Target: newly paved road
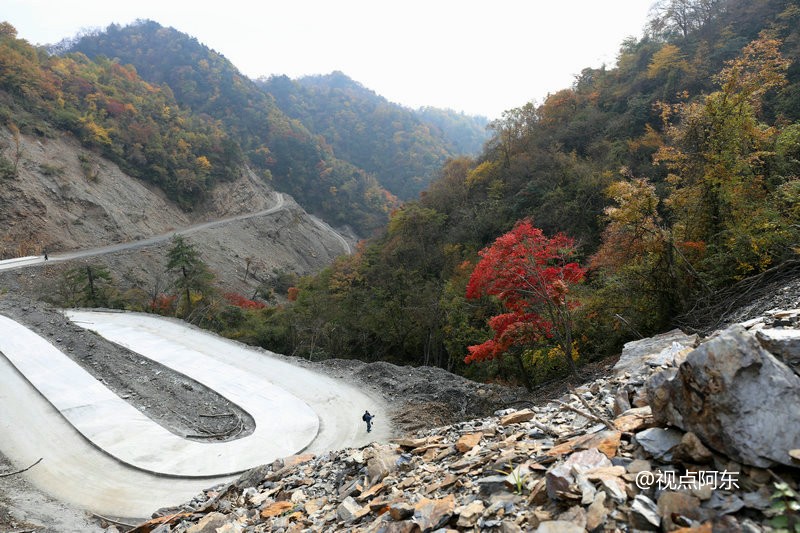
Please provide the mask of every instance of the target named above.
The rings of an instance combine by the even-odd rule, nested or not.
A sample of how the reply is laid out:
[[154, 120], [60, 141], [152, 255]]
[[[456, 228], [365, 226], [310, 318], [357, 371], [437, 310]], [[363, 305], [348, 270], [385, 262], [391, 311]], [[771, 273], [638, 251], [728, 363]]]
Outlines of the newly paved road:
[[359, 417], [366, 407], [386, 421], [386, 409], [378, 400], [349, 385], [172, 320], [152, 316], [124, 313], [71, 311], [66, 314], [80, 324], [187, 375], [224, 395], [247, 410], [257, 423], [254, 434], [227, 443], [199, 443], [183, 439], [165, 430], [110, 392], [46, 340], [4, 316], [0, 320], [0, 378], [0, 450], [16, 464], [23, 467], [42, 456], [44, 460], [26, 474], [38, 487], [58, 498], [102, 514], [143, 518], [159, 507], [181, 503], [203, 488], [229, 478], [223, 475], [301, 451], [321, 451], [365, 444], [390, 437], [389, 428], [381, 424], [369, 435]]

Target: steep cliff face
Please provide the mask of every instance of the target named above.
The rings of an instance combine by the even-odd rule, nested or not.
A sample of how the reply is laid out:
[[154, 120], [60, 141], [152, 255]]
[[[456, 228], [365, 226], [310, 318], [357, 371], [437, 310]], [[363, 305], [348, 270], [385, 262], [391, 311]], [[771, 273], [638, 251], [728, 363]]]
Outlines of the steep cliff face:
[[[274, 212], [253, 218], [231, 220], [225, 224], [194, 232], [190, 237], [223, 286], [245, 292], [276, 268], [304, 274], [320, 270], [337, 256], [350, 251], [347, 242], [331, 228], [310, 216], [288, 196], [278, 194], [246, 168], [241, 168], [238, 179], [218, 185], [206, 203], [191, 212], [182, 211], [158, 189], [125, 174], [113, 163], [83, 148], [68, 134], [55, 138], [14, 137], [8, 130], [0, 129], [0, 151], [12, 162], [18, 153], [17, 176], [4, 179], [0, 199], [0, 259], [42, 254], [44, 250], [54, 254], [140, 240], [211, 221], [252, 213], [279, 206]], [[134, 286], [154, 280], [161, 274], [168, 243], [89, 259], [109, 266], [116, 275]], [[25, 286], [30, 277], [13, 275]], [[58, 270], [54, 264], [43, 272]], [[245, 281], [245, 271], [251, 276]]]

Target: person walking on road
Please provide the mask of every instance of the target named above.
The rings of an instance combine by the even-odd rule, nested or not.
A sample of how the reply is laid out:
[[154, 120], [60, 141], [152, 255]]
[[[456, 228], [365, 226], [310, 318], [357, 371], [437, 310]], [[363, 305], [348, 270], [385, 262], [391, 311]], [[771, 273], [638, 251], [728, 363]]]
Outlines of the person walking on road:
[[367, 432], [371, 432], [372, 422], [373, 417], [374, 419], [374, 415], [371, 415], [368, 410], [365, 410], [365, 412], [362, 416], [362, 420], [366, 422], [367, 428]]

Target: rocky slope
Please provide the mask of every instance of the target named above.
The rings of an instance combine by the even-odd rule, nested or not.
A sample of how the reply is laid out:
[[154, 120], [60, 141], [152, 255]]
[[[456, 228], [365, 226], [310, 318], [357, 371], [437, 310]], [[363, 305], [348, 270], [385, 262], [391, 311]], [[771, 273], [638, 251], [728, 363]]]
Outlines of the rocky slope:
[[150, 532], [363, 531], [388, 532], [443, 531], [524, 531], [555, 532], [612, 531], [771, 531], [784, 525], [792, 530], [799, 521], [800, 435], [800, 310], [776, 311], [717, 333], [704, 341], [677, 331], [627, 344], [613, 376], [593, 380], [555, 401], [528, 409], [499, 411], [492, 416], [427, 430], [383, 444], [313, 456], [294, 456], [250, 471], [231, 484], [211, 488], [180, 508], [157, 511], [154, 519], [132, 530], [138, 533]]
[[[776, 311], [763, 300], [743, 324], [701, 340], [677, 331], [627, 344], [613, 371], [603, 373], [572, 391], [562, 386], [556, 400], [527, 397], [524, 392], [470, 382], [437, 369], [397, 367], [386, 363], [367, 364], [354, 361], [302, 362], [378, 391], [395, 406], [393, 421], [399, 438], [392, 442], [310, 456], [290, 457], [250, 471], [233, 484], [211, 488], [179, 508], [157, 511], [156, 518], [133, 531], [183, 532], [274, 531], [432, 531], [436, 529], [518, 531], [673, 531], [684, 527], [699, 531], [769, 531], [773, 520], [797, 518], [791, 509], [800, 480], [800, 412], [793, 408], [800, 403], [800, 311]], [[5, 526], [37, 524], [42, 531], [62, 531], [67, 516], [73, 525], [83, 520], [79, 512], [68, 508], [49, 520], [23, 501], [48, 501], [16, 476], [0, 480], [0, 497], [11, 503]], [[69, 344], [81, 342], [47, 307], [6, 295], [5, 310]], [[775, 295], [782, 305], [800, 308], [800, 292], [793, 281]], [[491, 410], [530, 401], [530, 409]], [[783, 496], [774, 499], [778, 479], [786, 483]], [[137, 394], [128, 401], [156, 401]], [[131, 529], [106, 523], [110, 531]], [[727, 374], [737, 379], [718, 379]]]

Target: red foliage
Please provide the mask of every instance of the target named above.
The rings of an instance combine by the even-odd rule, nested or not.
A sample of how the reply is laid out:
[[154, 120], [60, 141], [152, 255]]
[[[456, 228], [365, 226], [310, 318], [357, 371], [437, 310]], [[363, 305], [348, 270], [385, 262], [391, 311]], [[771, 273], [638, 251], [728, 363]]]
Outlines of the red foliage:
[[241, 295], [236, 293], [225, 293], [224, 296], [228, 302], [232, 305], [239, 307], [243, 309], [262, 309], [266, 307], [264, 303], [255, 301], [248, 299]]
[[126, 112], [126, 107], [124, 103], [116, 99], [112, 98], [108, 98], [105, 104], [106, 111], [113, 116], [119, 116]]
[[488, 321], [489, 325], [495, 332], [495, 337], [481, 344], [468, 347], [469, 353], [465, 359], [466, 363], [489, 360], [500, 357], [515, 345], [532, 345], [543, 337], [550, 337], [552, 328], [552, 324], [535, 313], [520, 314], [516, 313], [505, 313], [493, 317]]
[[173, 313], [175, 306], [176, 296], [164, 294], [160, 294], [151, 301], [151, 311], [161, 315], [167, 315]]
[[490, 360], [501, 356], [514, 346], [530, 345], [544, 338], [552, 338], [554, 323], [542, 317], [542, 313], [552, 315], [546, 311], [562, 308], [566, 312], [578, 303], [567, 301], [570, 286], [579, 282], [584, 278], [585, 270], [576, 263], [568, 261], [574, 253], [574, 240], [562, 234], [547, 238], [540, 229], [536, 228], [527, 219], [520, 222], [509, 232], [496, 239], [494, 243], [480, 252], [481, 259], [471, 274], [466, 293], [467, 298], [479, 298], [484, 295], [496, 296], [508, 312], [492, 317], [488, 322], [495, 334], [494, 338], [476, 346], [470, 346], [465, 362]]
[[299, 288], [295, 287], [290, 287], [287, 293], [287, 297], [288, 301], [293, 302], [297, 300], [300, 290]]

